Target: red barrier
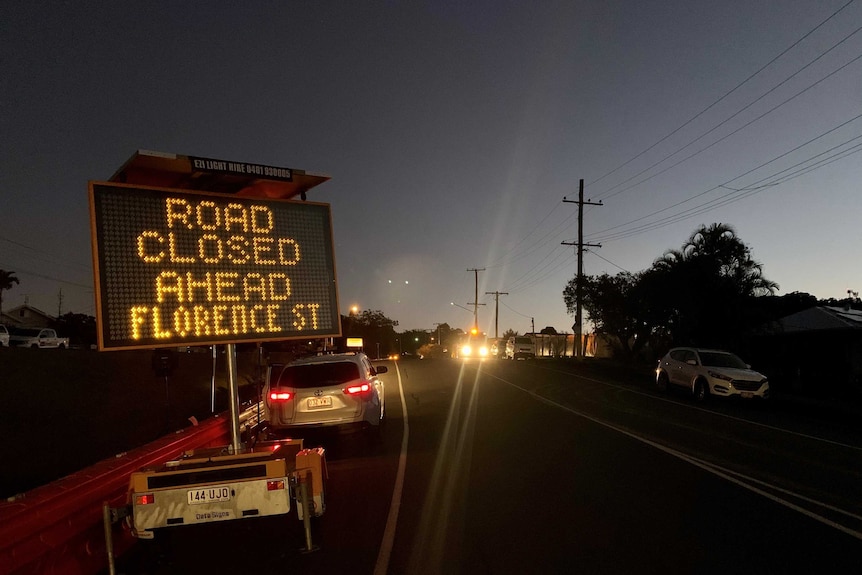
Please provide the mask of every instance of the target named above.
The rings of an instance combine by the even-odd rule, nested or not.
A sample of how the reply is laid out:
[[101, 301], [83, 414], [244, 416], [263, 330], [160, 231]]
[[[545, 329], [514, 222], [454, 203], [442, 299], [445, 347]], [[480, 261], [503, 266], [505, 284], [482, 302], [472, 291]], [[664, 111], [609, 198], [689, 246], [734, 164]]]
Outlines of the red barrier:
[[[102, 508], [105, 503], [115, 508], [125, 506], [130, 474], [144, 467], [161, 464], [188, 450], [223, 445], [230, 443], [230, 426], [228, 418], [214, 417], [201, 424], [162, 438], [135, 450], [101, 462], [84, 470], [28, 492], [14, 501], [0, 503], [0, 575], [45, 574], [91, 575], [107, 567]], [[128, 529], [114, 528], [115, 554], [119, 555], [135, 542]]]

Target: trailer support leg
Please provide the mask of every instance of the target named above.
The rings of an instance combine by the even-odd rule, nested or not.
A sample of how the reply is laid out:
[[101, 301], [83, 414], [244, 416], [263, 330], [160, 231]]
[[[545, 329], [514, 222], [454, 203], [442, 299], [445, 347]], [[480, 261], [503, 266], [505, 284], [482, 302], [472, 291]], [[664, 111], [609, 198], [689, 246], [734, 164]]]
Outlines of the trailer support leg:
[[103, 506], [103, 523], [107, 557], [108, 563], [109, 575], [116, 575], [113, 547], [112, 526], [112, 516], [111, 509], [106, 502]]
[[313, 545], [311, 529], [311, 519], [312, 511], [309, 499], [307, 480], [308, 480], [308, 472], [302, 474], [298, 473], [292, 475], [291, 482], [293, 484], [295, 497], [297, 502], [298, 512], [301, 510], [302, 514], [303, 527], [305, 540], [305, 546], [300, 552], [310, 553], [319, 549]]

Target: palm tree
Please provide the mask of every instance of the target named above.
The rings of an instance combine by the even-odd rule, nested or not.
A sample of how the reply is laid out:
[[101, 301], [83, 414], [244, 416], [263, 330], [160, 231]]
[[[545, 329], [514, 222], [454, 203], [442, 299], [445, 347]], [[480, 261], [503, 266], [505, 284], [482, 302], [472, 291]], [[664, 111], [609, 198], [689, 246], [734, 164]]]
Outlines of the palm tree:
[[708, 282], [719, 280], [723, 283], [734, 286], [734, 291], [741, 296], [772, 295], [779, 286], [762, 275], [762, 264], [752, 259], [750, 248], [743, 243], [731, 226], [720, 223], [715, 223], [708, 226], [702, 225], [692, 234], [680, 250], [668, 250], [652, 264], [655, 270], [672, 273], [682, 282], [696, 278]]
[[12, 288], [14, 284], [19, 284], [20, 282], [18, 278], [14, 275], [15, 271], [10, 271], [0, 270], [0, 314], [2, 314], [2, 292], [8, 290]]
[[678, 338], [693, 340], [725, 340], [740, 332], [750, 320], [745, 313], [745, 303], [752, 297], [773, 294], [779, 285], [763, 276], [761, 264], [752, 258], [750, 248], [743, 243], [731, 226], [717, 223], [697, 228], [679, 250], [669, 250], [654, 262], [652, 270], [657, 274], [661, 294], [655, 294], [669, 321], [669, 326]]

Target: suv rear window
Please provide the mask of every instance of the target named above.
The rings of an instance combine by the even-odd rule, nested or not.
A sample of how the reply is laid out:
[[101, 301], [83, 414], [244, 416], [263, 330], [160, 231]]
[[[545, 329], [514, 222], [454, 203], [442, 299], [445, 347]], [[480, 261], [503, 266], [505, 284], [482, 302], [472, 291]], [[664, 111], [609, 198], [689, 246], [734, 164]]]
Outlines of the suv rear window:
[[277, 386], [300, 388], [320, 387], [340, 384], [359, 379], [359, 370], [357, 364], [350, 362], [337, 362], [289, 366], [285, 367], [278, 379]]

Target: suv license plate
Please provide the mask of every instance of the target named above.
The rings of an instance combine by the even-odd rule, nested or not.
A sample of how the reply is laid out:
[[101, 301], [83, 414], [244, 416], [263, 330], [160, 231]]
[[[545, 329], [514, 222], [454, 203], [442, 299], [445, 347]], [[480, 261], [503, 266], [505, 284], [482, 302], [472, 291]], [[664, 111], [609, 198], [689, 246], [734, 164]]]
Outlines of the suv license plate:
[[188, 500], [188, 504], [202, 504], [214, 502], [226, 501], [231, 499], [231, 489], [227, 486], [212, 486], [212, 487], [190, 490], [187, 492]]
[[329, 396], [325, 396], [323, 397], [316, 397], [308, 398], [307, 405], [309, 408], [330, 407], [332, 406], [332, 398]]
[[751, 392], [741, 392], [742, 399], [743, 398], [751, 398], [753, 397], [753, 393]]

